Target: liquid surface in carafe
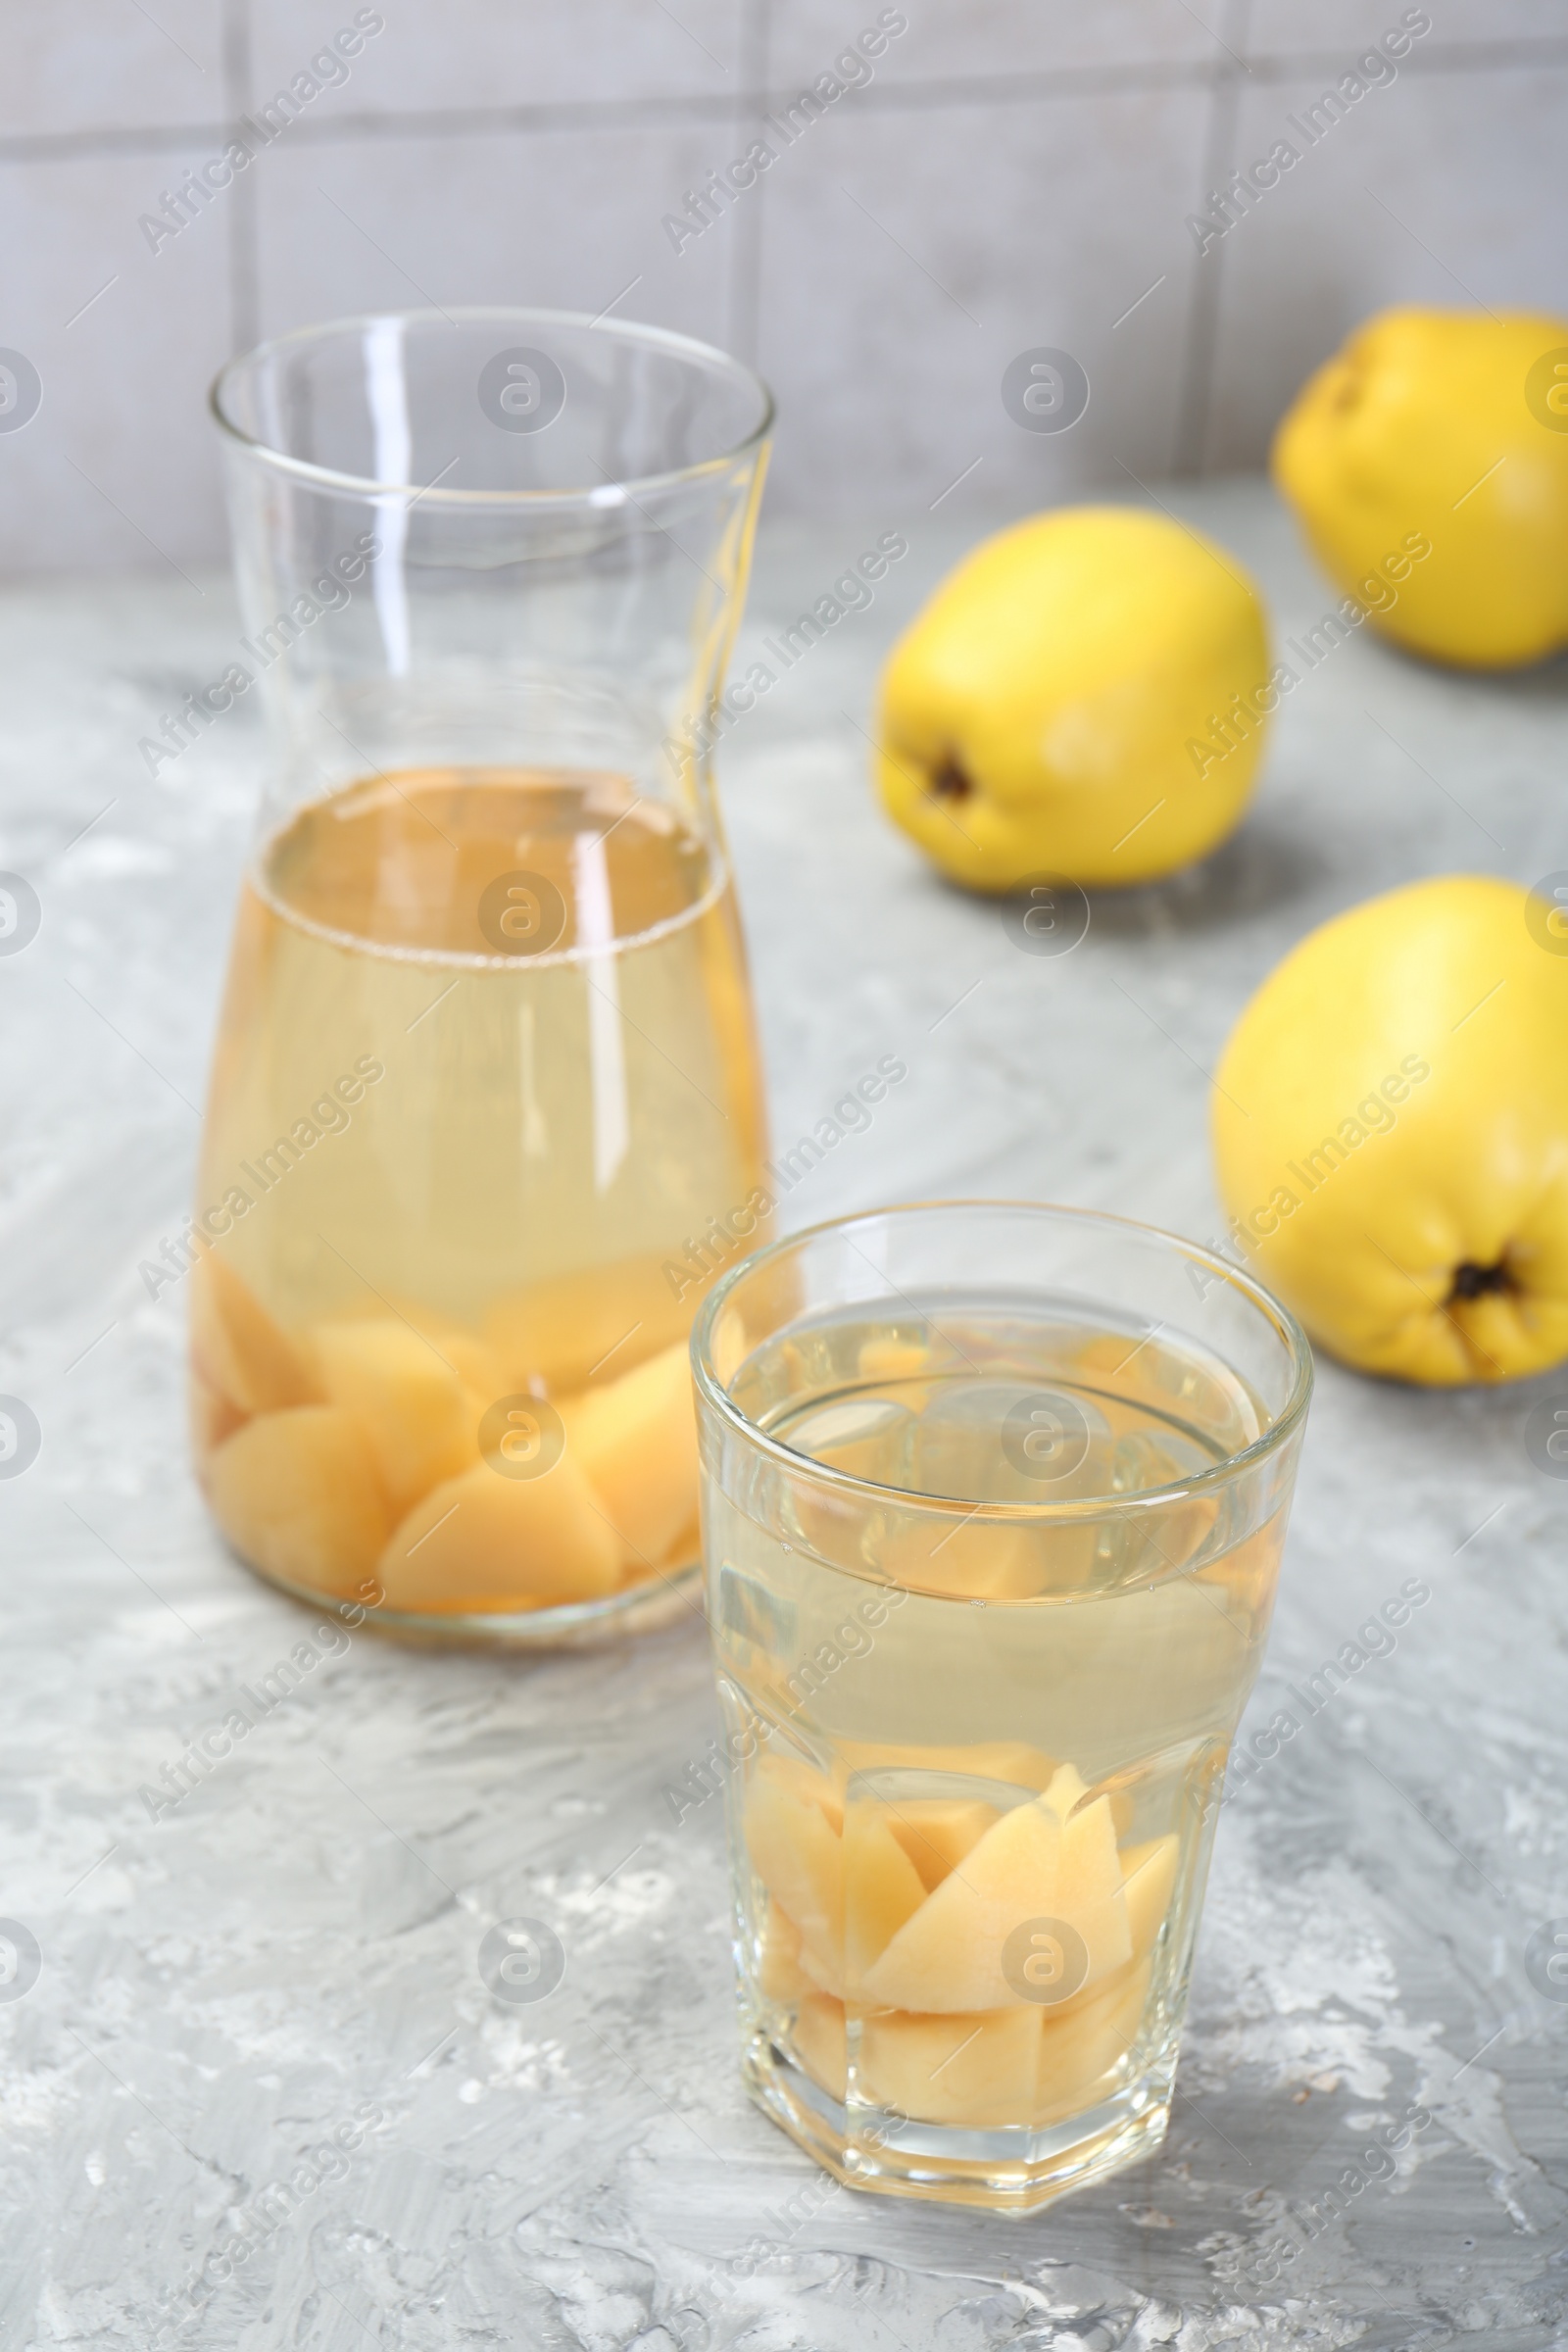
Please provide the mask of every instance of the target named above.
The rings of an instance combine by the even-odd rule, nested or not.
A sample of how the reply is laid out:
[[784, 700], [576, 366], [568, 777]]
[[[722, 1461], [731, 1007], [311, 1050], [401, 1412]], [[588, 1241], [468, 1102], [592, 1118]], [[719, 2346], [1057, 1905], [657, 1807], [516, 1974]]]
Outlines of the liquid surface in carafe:
[[[688, 916], [721, 882], [710, 851], [671, 809], [637, 794], [628, 779], [610, 772], [430, 768], [368, 778], [307, 808], [266, 846], [259, 862], [259, 890], [296, 919], [368, 945], [439, 956], [591, 952]], [[539, 875], [560, 894], [560, 931], [547, 950], [498, 930], [486, 897], [498, 881], [518, 870]]]

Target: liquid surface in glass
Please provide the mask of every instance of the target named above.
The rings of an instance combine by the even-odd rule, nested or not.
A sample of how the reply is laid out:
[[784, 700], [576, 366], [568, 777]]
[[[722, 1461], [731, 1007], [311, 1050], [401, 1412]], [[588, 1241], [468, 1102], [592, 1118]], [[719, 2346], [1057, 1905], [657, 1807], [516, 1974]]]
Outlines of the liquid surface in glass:
[[[1256, 1398], [1227, 1367], [1173, 1343], [1058, 1312], [954, 1298], [896, 1319], [846, 1313], [794, 1327], [753, 1354], [729, 1384], [746, 1416], [793, 1450], [868, 1485], [836, 1493], [771, 1464], [750, 1511], [709, 1485], [710, 1600], [730, 1741], [739, 1962], [754, 2082], [827, 2163], [858, 2147], [858, 2179], [919, 2178], [922, 2127], [942, 2127], [944, 2194], [955, 2191], [954, 2149], [973, 2157], [979, 2202], [998, 2194], [999, 2160], [1033, 2168], [1063, 2148], [1058, 2187], [1106, 2169], [1164, 2120], [1223, 1759], [1262, 1655], [1285, 1515], [1246, 1528], [1231, 1497], [1185, 1493], [1182, 1484], [1238, 1452], [1265, 1426]], [[1050, 1523], [986, 1505], [1079, 1505]], [[974, 1506], [931, 1512], [921, 1495]]]
[[439, 769], [372, 777], [306, 808], [265, 848], [242, 897], [212, 1088], [195, 1232], [192, 1353], [197, 1457], [218, 1522], [243, 1557], [288, 1585], [350, 1598], [372, 1589], [388, 1611], [503, 1613], [606, 1599], [696, 1558], [696, 1451], [685, 1339], [704, 1272], [716, 1263], [710, 1220], [733, 1215], [757, 1188], [763, 1148], [750, 1010], [732, 894], [706, 846], [669, 810], [613, 774]]

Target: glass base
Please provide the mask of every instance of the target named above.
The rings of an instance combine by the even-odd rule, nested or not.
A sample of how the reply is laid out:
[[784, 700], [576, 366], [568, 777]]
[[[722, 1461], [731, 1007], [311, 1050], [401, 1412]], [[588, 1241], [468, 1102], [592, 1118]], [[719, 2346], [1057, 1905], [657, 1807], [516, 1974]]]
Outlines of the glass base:
[[418, 1647], [453, 1647], [532, 1650], [588, 1647], [631, 1635], [658, 1631], [689, 1613], [703, 1614], [701, 1565], [697, 1561], [662, 1575], [652, 1585], [641, 1585], [593, 1600], [506, 1613], [416, 1612], [354, 1602], [296, 1583], [259, 1567], [236, 1552], [232, 1555], [258, 1579], [316, 1609], [344, 1618], [351, 1609], [359, 1611], [355, 1625]]
[[848, 2108], [819, 2086], [764, 2034], [754, 2033], [744, 2053], [743, 2072], [753, 2100], [799, 2144], [845, 2185], [878, 2193], [920, 2198], [1022, 2217], [1038, 2213], [1054, 2201], [1155, 2153], [1167, 2130], [1173, 2067], [1151, 2071], [1086, 2112], [1050, 2128], [968, 2130], [917, 2122], [865, 2102]]

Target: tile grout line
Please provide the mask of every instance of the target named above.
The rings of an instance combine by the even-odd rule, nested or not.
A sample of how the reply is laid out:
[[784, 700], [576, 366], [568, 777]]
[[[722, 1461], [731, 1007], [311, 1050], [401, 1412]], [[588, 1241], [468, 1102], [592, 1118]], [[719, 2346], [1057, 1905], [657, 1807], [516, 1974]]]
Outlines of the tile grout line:
[[[249, 173], [235, 175], [227, 223], [231, 348], [237, 354], [251, 349], [260, 338], [258, 250], [258, 218], [256, 192]], [[251, 98], [252, 25], [250, 0], [224, 0], [223, 28], [223, 57], [225, 95], [231, 117], [236, 121], [248, 112]]]
[[[1224, 245], [1221, 241], [1210, 253], [1197, 255], [1191, 283], [1183, 372], [1171, 466], [1174, 478], [1200, 479], [1205, 457], [1222, 287]], [[1206, 187], [1220, 186], [1236, 138], [1240, 77], [1248, 69], [1229, 54], [1215, 63], [1203, 150], [1203, 175]], [[1250, 0], [1228, 0], [1225, 26], [1228, 50], [1245, 58]], [[1196, 203], [1204, 201], [1201, 189]]]
[[[347, 115], [315, 122], [303, 118], [289, 127], [293, 143], [322, 145], [366, 139], [582, 129], [611, 131], [681, 122], [731, 121], [738, 106], [764, 112], [796, 94], [782, 85], [731, 93], [701, 93], [611, 101], [566, 100], [556, 103]], [[1063, 102], [1094, 95], [1163, 93], [1174, 87], [1214, 88], [1216, 65], [1202, 60], [1150, 61], [1124, 66], [1071, 68], [1010, 76], [951, 77], [931, 83], [873, 84], [859, 94], [863, 111], [903, 113], [975, 106]], [[82, 130], [0, 135], [0, 162], [60, 161], [113, 154], [178, 152], [200, 142], [220, 144], [234, 133], [231, 119], [174, 126], [101, 126]], [[1530, 41], [1477, 44], [1412, 53], [1400, 69], [1415, 77], [1568, 66], [1568, 35]], [[1344, 65], [1344, 56], [1322, 52], [1245, 55], [1247, 70], [1260, 84], [1311, 78]]]
[[[751, 366], [757, 365], [760, 303], [760, 284], [767, 180], [764, 174], [758, 180], [752, 204], [738, 209], [732, 227], [729, 267], [727, 330], [730, 350]], [[740, 67], [745, 77], [745, 90], [738, 96], [734, 118], [740, 143], [744, 143], [763, 109], [756, 94], [766, 90], [771, 33], [771, 0], [739, 0], [742, 11]]]

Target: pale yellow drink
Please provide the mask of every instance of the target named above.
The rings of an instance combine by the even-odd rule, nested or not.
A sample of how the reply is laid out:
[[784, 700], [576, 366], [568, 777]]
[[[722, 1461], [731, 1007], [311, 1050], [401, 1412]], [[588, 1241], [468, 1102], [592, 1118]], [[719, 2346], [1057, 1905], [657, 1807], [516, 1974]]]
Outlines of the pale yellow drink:
[[193, 1356], [197, 1455], [219, 1523], [241, 1554], [279, 1582], [347, 1597], [373, 1584], [386, 1613], [497, 1615], [601, 1601], [681, 1571], [696, 1557], [696, 1453], [684, 1343], [704, 1272], [755, 1230], [763, 1136], [743, 960], [728, 877], [677, 817], [613, 775], [440, 769], [371, 777], [306, 808], [264, 850], [242, 899], [214, 1074], [198, 1200]]
[[[757, 1510], [715, 1477], [707, 1489], [710, 1607], [731, 1756], [738, 1953], [751, 2076], [765, 2105], [844, 2177], [990, 2203], [1028, 2202], [1096, 2174], [1157, 2136], [1168, 2101], [1206, 1860], [1229, 1742], [1262, 1656], [1286, 1517], [1200, 1482], [1258, 1439], [1267, 1417], [1247, 1384], [1220, 1359], [1071, 1314], [960, 1302], [928, 1312], [806, 1316], [751, 1354], [727, 1385], [748, 1424], [858, 1485], [837, 1490], [773, 1462]], [[989, 1505], [1050, 1507], [1052, 1520], [990, 1516]], [[972, 1507], [934, 1516], [931, 1497]]]

